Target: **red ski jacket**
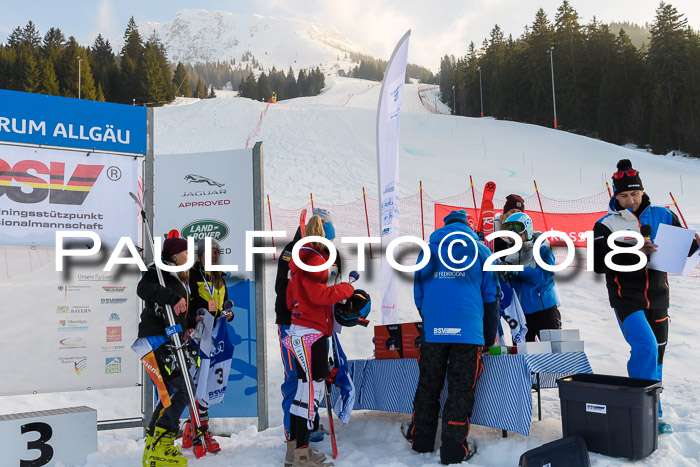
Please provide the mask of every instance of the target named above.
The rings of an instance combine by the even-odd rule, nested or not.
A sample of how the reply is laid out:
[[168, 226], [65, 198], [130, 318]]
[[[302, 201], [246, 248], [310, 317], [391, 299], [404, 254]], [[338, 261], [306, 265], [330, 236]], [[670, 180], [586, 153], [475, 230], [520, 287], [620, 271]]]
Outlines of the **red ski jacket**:
[[[320, 272], [310, 272], [302, 270], [292, 259], [289, 263], [290, 275], [286, 298], [288, 308], [292, 313], [292, 324], [313, 328], [329, 337], [332, 333], [333, 327], [333, 314], [332, 305], [336, 303], [351, 297], [355, 289], [348, 283], [342, 283], [331, 286], [327, 286], [328, 270], [324, 270]], [[329, 256], [327, 252], [322, 252], [308, 246], [300, 248], [299, 259], [309, 266], [316, 266], [321, 265], [327, 261]]]

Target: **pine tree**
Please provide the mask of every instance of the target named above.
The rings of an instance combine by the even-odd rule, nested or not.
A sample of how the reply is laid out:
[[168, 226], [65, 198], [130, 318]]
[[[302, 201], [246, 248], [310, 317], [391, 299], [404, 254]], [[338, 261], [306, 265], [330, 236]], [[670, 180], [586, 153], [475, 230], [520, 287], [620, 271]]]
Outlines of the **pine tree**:
[[41, 44], [41, 37], [35, 26], [31, 20], [30, 20], [25, 27], [22, 32], [22, 43], [28, 45], [32, 48], [38, 48]]
[[258, 78], [257, 84], [257, 88], [256, 99], [262, 101], [267, 102], [271, 97], [272, 92], [268, 81], [267, 76], [263, 71]]
[[117, 67], [114, 54], [109, 41], [104, 39], [101, 34], [98, 34], [89, 53], [90, 62], [95, 82], [98, 84], [104, 94], [111, 95], [110, 89], [111, 82], [115, 81], [115, 75], [117, 72]]
[[670, 123], [677, 121], [681, 111], [684, 92], [684, 78], [688, 71], [688, 63], [686, 51], [686, 46], [688, 41], [687, 20], [672, 5], [661, 2], [656, 12], [656, 17], [651, 29], [651, 38], [648, 56], [648, 64], [653, 73], [653, 84], [654, 92], [652, 112], [653, 117], [652, 124], [651, 141], [652, 147], [656, 153], [664, 153], [671, 149], [679, 149], [681, 144], [681, 136], [679, 126]]
[[[62, 95], [68, 97], [78, 97], [78, 89], [80, 86], [80, 98], [85, 99], [94, 100], [96, 96], [96, 89], [87, 53], [85, 49], [79, 46], [75, 38], [71, 36], [68, 40], [68, 43], [59, 60], [56, 66], [56, 70]], [[80, 70], [80, 83], [77, 75]], [[80, 59], [80, 65], [77, 64]]]
[[44, 37], [42, 44], [42, 52], [44, 57], [51, 61], [54, 65], [58, 62], [61, 52], [65, 47], [66, 43], [66, 39], [62, 31], [58, 28], [51, 27], [47, 32]]
[[173, 76], [173, 84], [176, 89], [176, 94], [180, 96], [187, 97], [192, 97], [192, 91], [187, 72], [182, 62], [178, 62], [175, 72]]
[[139, 60], [144, 50], [143, 41], [138, 31], [138, 28], [132, 15], [129, 21], [123, 37], [124, 41], [123, 47], [120, 53], [122, 57], [128, 56], [135, 61]]
[[[167, 95], [167, 91], [164, 85], [166, 83], [158, 59], [158, 54], [156, 46], [150, 42], [146, 44], [144, 52], [139, 62], [137, 69], [137, 76], [141, 90], [139, 96], [139, 100], [148, 103], [154, 104], [166, 101]], [[171, 81], [167, 80], [168, 84]]]
[[205, 90], [205, 86], [202, 81], [201, 77], [198, 81], [196, 93], [196, 97], [200, 99], [205, 99], [207, 95]]
[[685, 94], [683, 102], [681, 124], [682, 150], [700, 157], [700, 47], [700, 33], [689, 30], [687, 46], [688, 72], [685, 78]]
[[105, 97], [103, 92], [101, 83], [99, 82], [98, 82], [95, 100], [98, 101], [103, 102], [105, 101]]
[[293, 70], [290, 65], [285, 81], [285, 91], [284, 93], [287, 99], [295, 98], [299, 95], [295, 76]]
[[20, 49], [19, 63], [22, 69], [21, 75], [22, 91], [32, 93], [37, 91], [40, 86], [40, 71], [32, 49], [29, 45], [23, 44]]
[[257, 82], [252, 72], [250, 72], [245, 79], [241, 84], [239, 88], [239, 96], [252, 99], [256, 99], [257, 95]]
[[[530, 106], [526, 121], [546, 126], [551, 126], [553, 121], [552, 112], [553, 106], [551, 82], [550, 57], [546, 52], [554, 45], [554, 30], [548, 19], [544, 10], [540, 8], [536, 14], [535, 20], [531, 26], [529, 34], [526, 38], [528, 67], [526, 71], [530, 84]], [[562, 121], [566, 122], [565, 116]], [[555, 80], [557, 72], [555, 69]]]
[[42, 58], [40, 64], [40, 73], [41, 77], [39, 87], [37, 92], [48, 95], [60, 96], [60, 92], [58, 80], [54, 68], [53, 64], [48, 58]]
[[142, 89], [138, 77], [137, 68], [143, 54], [144, 50], [143, 42], [139, 33], [135, 22], [132, 15], [127, 25], [124, 35], [124, 44], [120, 52], [121, 77], [117, 84], [118, 90], [116, 94], [118, 100], [124, 103], [132, 103], [133, 98], [139, 100]]
[[17, 53], [15, 48], [7, 47], [0, 47], [0, 88], [12, 90], [17, 89], [15, 84], [18, 80], [15, 71], [16, 71]]
[[18, 25], [11, 33], [8, 38], [7, 45], [12, 48], [18, 47], [22, 43], [23, 35], [23, 31]]
[[304, 97], [310, 95], [309, 85], [306, 73], [304, 70], [300, 70], [297, 79], [297, 87], [299, 91], [299, 96]]
[[585, 61], [584, 50], [586, 38], [579, 20], [579, 15], [567, 0], [564, 0], [562, 4], [557, 10], [554, 23], [556, 47], [554, 51], [555, 55], [557, 79], [556, 83], [557, 99], [562, 116], [566, 122], [567, 127], [574, 129], [582, 126], [584, 116], [582, 106], [582, 86], [589, 71], [584, 72]]

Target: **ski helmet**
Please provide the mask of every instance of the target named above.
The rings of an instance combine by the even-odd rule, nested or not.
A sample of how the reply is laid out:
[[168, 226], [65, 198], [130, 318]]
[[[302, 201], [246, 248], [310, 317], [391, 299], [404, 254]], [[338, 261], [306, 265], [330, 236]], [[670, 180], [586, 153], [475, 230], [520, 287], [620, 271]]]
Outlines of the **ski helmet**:
[[358, 324], [362, 324], [366, 322], [366, 318], [371, 310], [371, 299], [369, 294], [363, 290], [359, 289], [355, 289], [354, 294], [343, 303], [336, 304], [334, 312], [336, 321], [341, 325], [347, 327], [352, 327]]
[[519, 234], [523, 232], [526, 232], [527, 241], [533, 239], [533, 228], [532, 219], [526, 213], [521, 212], [510, 215], [502, 225], [502, 229], [508, 231], [512, 231]]

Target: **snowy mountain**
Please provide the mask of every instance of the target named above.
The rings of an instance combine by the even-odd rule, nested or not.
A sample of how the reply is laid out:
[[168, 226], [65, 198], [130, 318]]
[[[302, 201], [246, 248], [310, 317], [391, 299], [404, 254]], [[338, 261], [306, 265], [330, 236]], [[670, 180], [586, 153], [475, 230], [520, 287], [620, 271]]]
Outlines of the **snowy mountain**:
[[250, 52], [264, 70], [274, 67], [285, 70], [290, 66], [295, 70], [313, 67], [329, 68], [336, 64], [347, 70], [350, 63], [345, 57], [349, 52], [373, 55], [370, 51], [353, 42], [335, 28], [300, 20], [254, 15], [236, 15], [225, 11], [181, 10], [172, 21], [164, 23], [146, 22], [138, 25], [142, 37], [147, 38], [156, 31], [165, 46], [171, 62], [209, 62], [234, 60], [238, 65], [246, 52]]
[[[641, 173], [646, 191], [657, 204], [669, 203], [668, 192], [673, 190], [691, 228], [700, 229], [700, 163], [696, 159], [656, 155], [549, 128], [493, 119], [454, 117], [436, 98], [434, 87], [411, 84], [404, 89], [400, 138], [400, 188], [402, 197], [417, 194], [420, 180], [432, 199], [455, 195], [467, 189], [470, 173], [481, 187], [487, 179], [497, 183], [497, 199], [509, 193], [532, 195], [534, 178], [545, 196], [562, 200], [584, 197], [603, 191], [618, 159], [629, 158]], [[321, 95], [268, 104], [243, 98], [179, 99], [176, 105], [155, 109], [154, 141], [156, 154], [220, 151], [264, 141], [264, 189], [274, 205], [292, 210], [308, 204], [311, 191], [317, 204], [333, 205], [330, 212], [360, 198], [364, 186], [368, 196], [377, 197], [375, 130], [379, 83], [347, 78], [329, 77]], [[676, 432], [658, 438], [658, 450], [647, 458], [636, 462], [591, 453], [593, 467], [632, 466], [668, 467], [697, 465], [700, 461], [700, 418], [696, 415], [700, 400], [700, 375], [695, 370], [700, 346], [697, 307], [698, 277], [670, 276], [672, 321], [664, 364], [664, 415]], [[277, 466], [283, 463], [285, 449], [280, 407], [283, 370], [274, 313], [276, 264], [270, 261], [266, 267], [266, 311], [269, 429], [258, 432], [250, 419], [214, 419], [211, 424], [223, 451], [196, 461], [188, 451], [190, 466], [246, 465]], [[610, 306], [602, 277], [580, 269], [556, 275], [561, 297], [563, 328], [580, 330], [593, 371], [600, 374], [625, 375], [629, 351]], [[334, 461], [337, 467], [375, 465], [396, 467], [439, 465], [438, 453], [416, 454], [398, 431], [401, 422], [409, 420], [411, 415], [358, 410], [347, 425], [337, 423], [339, 458]], [[470, 466], [503, 467], [517, 465], [521, 453], [562, 436], [559, 394], [551, 388], [542, 392], [542, 419], [533, 418], [529, 437], [513, 433], [502, 439], [500, 430], [474, 425], [468, 437], [480, 447]], [[0, 397], [0, 414], [84, 405], [97, 408], [99, 420], [129, 417], [140, 413], [139, 388]], [[139, 464], [144, 447], [141, 429], [99, 432], [99, 451], [88, 456], [87, 467], [125, 467]], [[342, 332], [342, 344], [350, 359], [371, 358], [373, 329], [357, 327]], [[414, 303], [411, 278], [399, 281], [399, 322], [410, 322], [419, 319]], [[378, 301], [380, 294], [379, 260], [375, 257], [357, 284]], [[382, 323], [377, 303], [369, 317], [373, 325]], [[14, 276], [14, 280], [39, 284], [36, 276]], [[313, 445], [330, 456], [330, 440]], [[443, 114], [432, 113], [427, 105], [434, 104]], [[351, 219], [336, 217], [339, 227]], [[357, 260], [351, 258], [345, 267], [354, 268]], [[275, 224], [275, 230], [288, 227]]]

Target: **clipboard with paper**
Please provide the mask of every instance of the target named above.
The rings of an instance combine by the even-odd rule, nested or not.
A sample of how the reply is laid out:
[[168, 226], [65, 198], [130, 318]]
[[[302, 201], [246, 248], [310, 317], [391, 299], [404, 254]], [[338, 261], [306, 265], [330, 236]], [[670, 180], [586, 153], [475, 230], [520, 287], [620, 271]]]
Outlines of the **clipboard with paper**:
[[695, 231], [665, 224], [660, 224], [655, 237], [654, 242], [658, 247], [656, 252], [652, 254], [648, 264], [649, 269], [681, 275], [690, 272], [700, 260], [697, 252], [688, 259], [688, 254], [695, 235]]

